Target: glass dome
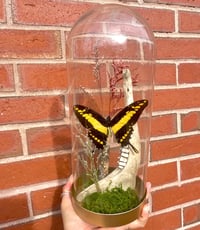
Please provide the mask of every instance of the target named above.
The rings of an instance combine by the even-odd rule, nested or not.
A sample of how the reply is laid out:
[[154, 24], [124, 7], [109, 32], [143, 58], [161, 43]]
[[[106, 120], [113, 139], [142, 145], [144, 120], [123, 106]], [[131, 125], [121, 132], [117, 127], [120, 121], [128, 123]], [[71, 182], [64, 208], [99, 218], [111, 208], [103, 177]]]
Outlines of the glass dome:
[[69, 82], [70, 86], [69, 93], [69, 101], [72, 137], [72, 166], [74, 181], [72, 192], [72, 198], [74, 209], [83, 220], [94, 225], [108, 227], [119, 226], [130, 222], [137, 218], [145, 201], [146, 170], [148, 161], [152, 96], [154, 68], [154, 43], [153, 34], [143, 19], [134, 12], [132, 8], [123, 5], [105, 4], [93, 9], [79, 19], [72, 29], [68, 36], [66, 50]]

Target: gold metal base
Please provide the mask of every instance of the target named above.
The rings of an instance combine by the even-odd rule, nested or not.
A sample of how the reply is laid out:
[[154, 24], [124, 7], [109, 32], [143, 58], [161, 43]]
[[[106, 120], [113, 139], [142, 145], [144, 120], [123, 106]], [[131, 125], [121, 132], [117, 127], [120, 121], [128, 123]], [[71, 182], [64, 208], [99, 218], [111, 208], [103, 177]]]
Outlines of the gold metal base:
[[[103, 227], [115, 227], [125, 225], [137, 219], [140, 215], [145, 202], [146, 191], [139, 205], [133, 209], [126, 212], [113, 214], [108, 214], [96, 213], [86, 209], [81, 206], [79, 202], [75, 199], [75, 194], [73, 188], [72, 190], [72, 204], [74, 209], [77, 214], [81, 219], [89, 224], [96, 226]], [[137, 178], [137, 181], [138, 189], [141, 185], [143, 190], [144, 188], [143, 181], [139, 178]], [[137, 192], [137, 187], [136, 189]]]

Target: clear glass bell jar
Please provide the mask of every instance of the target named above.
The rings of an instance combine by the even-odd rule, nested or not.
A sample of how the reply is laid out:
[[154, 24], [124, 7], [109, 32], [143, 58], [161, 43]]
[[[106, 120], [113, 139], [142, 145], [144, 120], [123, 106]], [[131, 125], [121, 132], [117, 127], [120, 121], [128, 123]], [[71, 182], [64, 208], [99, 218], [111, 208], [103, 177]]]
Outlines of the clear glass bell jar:
[[69, 88], [68, 97], [69, 101], [72, 141], [72, 170], [74, 181], [72, 191], [72, 201], [74, 209], [84, 221], [96, 226], [111, 227], [123, 225], [137, 219], [145, 202], [146, 188], [146, 174], [148, 161], [150, 130], [152, 96], [154, 69], [154, 40], [153, 35], [145, 21], [128, 6], [113, 4], [105, 4], [97, 7], [87, 13], [79, 19], [67, 36], [66, 52], [67, 58]]

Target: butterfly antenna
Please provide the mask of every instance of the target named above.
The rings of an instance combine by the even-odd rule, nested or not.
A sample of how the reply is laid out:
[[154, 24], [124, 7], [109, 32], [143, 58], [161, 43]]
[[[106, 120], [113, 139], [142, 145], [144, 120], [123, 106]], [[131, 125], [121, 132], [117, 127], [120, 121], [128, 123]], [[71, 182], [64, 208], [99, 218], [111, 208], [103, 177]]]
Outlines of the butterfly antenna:
[[129, 144], [135, 153], [139, 153], [139, 152], [129, 141]]

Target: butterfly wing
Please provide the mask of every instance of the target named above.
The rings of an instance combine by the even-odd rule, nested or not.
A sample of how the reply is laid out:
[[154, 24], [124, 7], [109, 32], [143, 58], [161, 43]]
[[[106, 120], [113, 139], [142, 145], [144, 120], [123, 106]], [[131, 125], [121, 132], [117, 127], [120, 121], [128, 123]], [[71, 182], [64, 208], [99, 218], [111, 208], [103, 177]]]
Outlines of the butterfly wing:
[[103, 148], [106, 143], [108, 135], [108, 129], [107, 120], [99, 114], [93, 110], [86, 107], [82, 105], [75, 105], [73, 108], [75, 114], [78, 119], [84, 128], [85, 127], [88, 131], [88, 136], [92, 141], [98, 149], [103, 149]]
[[133, 131], [133, 125], [136, 123], [140, 116], [143, 111], [148, 104], [148, 101], [146, 100], [140, 100], [134, 102], [123, 109], [111, 120], [110, 125], [112, 130], [115, 135], [117, 142], [124, 146], [128, 144], [132, 133]]
[[133, 126], [139, 118], [142, 112], [148, 104], [148, 100], [139, 100], [129, 105], [120, 111], [111, 121], [107, 120], [99, 114], [93, 110], [86, 107], [82, 105], [75, 105], [73, 109], [76, 116], [84, 128], [85, 127], [88, 131], [88, 136], [93, 142], [97, 148], [102, 150], [107, 141], [108, 133], [108, 127], [111, 127], [113, 133], [114, 133], [118, 143], [119, 143], [123, 146], [129, 144], [129, 140], [133, 131]]

